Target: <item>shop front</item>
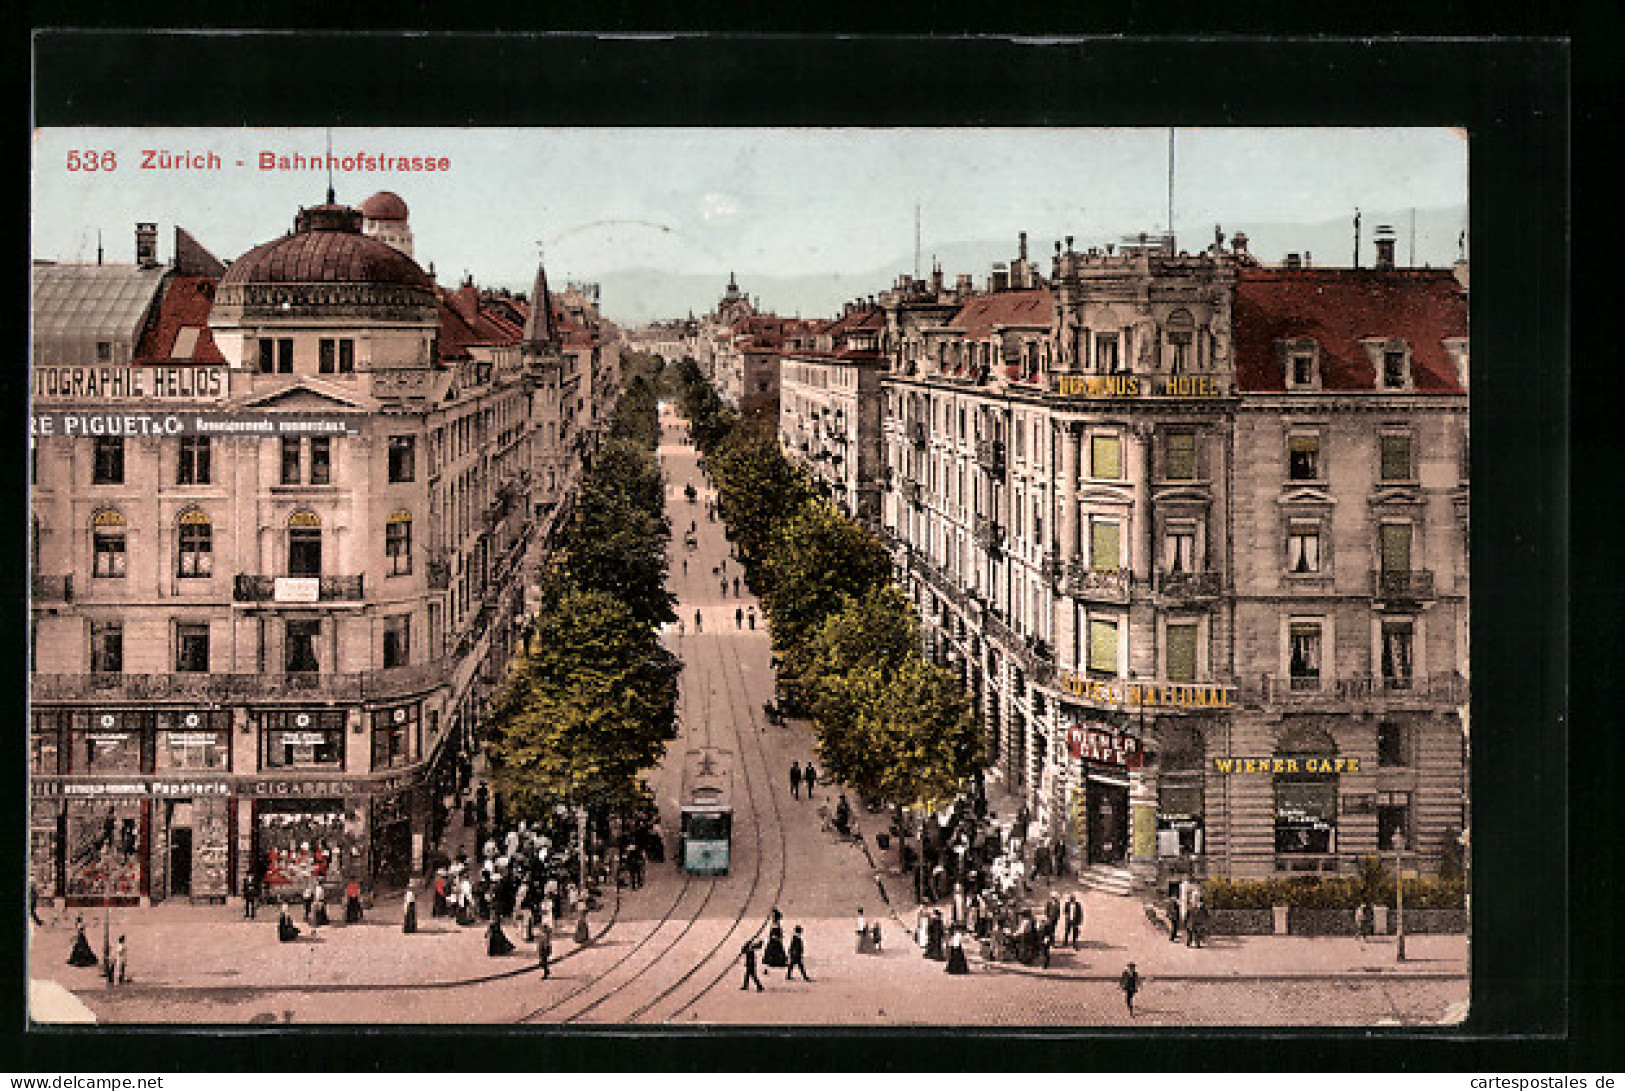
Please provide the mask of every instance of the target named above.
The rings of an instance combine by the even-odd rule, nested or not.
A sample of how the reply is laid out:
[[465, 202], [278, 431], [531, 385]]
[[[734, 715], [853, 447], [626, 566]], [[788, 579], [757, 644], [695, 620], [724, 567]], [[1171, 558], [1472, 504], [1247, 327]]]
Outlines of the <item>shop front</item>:
[[1066, 727], [1067, 750], [1073, 762], [1072, 795], [1068, 805], [1069, 830], [1075, 843], [1077, 858], [1083, 865], [1127, 866], [1131, 847], [1131, 771], [1139, 769], [1144, 763], [1139, 739], [1127, 731], [1104, 720], [1083, 720]]
[[[343, 786], [337, 783], [264, 781], [252, 785], [253, 872], [267, 901], [299, 900], [312, 884], [321, 884], [332, 899], [350, 878], [365, 879], [367, 863], [366, 801], [337, 795]], [[306, 795], [304, 791], [278, 792], [296, 786], [318, 794]]]
[[1156, 856], [1159, 885], [1200, 876], [1207, 847], [1204, 739], [1208, 725], [1176, 717], [1162, 717], [1157, 724], [1156, 780]]

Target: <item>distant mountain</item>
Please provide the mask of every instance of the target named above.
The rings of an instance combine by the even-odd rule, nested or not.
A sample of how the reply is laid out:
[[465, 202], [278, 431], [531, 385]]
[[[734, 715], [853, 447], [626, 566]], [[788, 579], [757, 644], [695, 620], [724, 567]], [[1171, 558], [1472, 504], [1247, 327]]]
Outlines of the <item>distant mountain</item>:
[[[634, 326], [658, 319], [700, 316], [712, 310], [726, 287], [728, 274], [683, 274], [648, 268], [631, 268], [604, 273], [593, 278], [601, 285], [603, 313], [620, 324]], [[762, 310], [791, 316], [824, 317], [835, 315], [848, 300], [880, 293], [893, 285], [899, 275], [915, 271], [912, 253], [879, 267], [856, 271], [792, 275], [737, 272], [740, 289], [758, 299]], [[1249, 235], [1249, 250], [1266, 263], [1281, 262], [1287, 253], [1305, 254], [1314, 266], [1348, 266], [1353, 256], [1352, 209], [1349, 218], [1308, 223], [1267, 222], [1223, 224], [1228, 246], [1237, 230]], [[951, 286], [959, 273], [971, 273], [978, 288], [985, 286], [992, 264], [1016, 258], [1017, 240], [954, 241], [924, 248], [921, 275], [928, 275], [934, 257]], [[1457, 257], [1458, 238], [1466, 225], [1466, 207], [1416, 209], [1415, 265], [1449, 266]], [[1378, 225], [1392, 225], [1397, 239], [1396, 255], [1400, 265], [1411, 265], [1411, 210], [1363, 211], [1361, 227], [1361, 264], [1369, 266], [1376, 254], [1372, 241]], [[1198, 251], [1213, 242], [1213, 225], [1200, 229], [1183, 226], [1177, 239], [1184, 250]], [[1056, 240], [1034, 235], [1029, 242], [1029, 255], [1047, 275]], [[1124, 234], [1075, 237], [1074, 247], [1080, 249], [1120, 242]]]

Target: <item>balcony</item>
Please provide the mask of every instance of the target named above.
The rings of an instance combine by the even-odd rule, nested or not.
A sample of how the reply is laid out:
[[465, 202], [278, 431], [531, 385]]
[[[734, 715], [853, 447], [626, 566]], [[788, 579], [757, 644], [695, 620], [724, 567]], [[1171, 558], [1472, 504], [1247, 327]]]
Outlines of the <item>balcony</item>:
[[1067, 567], [1064, 590], [1066, 594], [1077, 599], [1120, 604], [1126, 604], [1130, 597], [1133, 581], [1131, 572], [1122, 568], [1098, 570], [1087, 568], [1075, 561]]
[[449, 588], [451, 581], [452, 568], [448, 558], [444, 556], [438, 556], [427, 561], [426, 573], [427, 585], [432, 590], [445, 590]]
[[281, 577], [238, 573], [234, 582], [234, 600], [238, 602], [276, 602], [281, 603], [354, 602], [363, 600], [363, 576]]
[[910, 424], [909, 429], [910, 438], [914, 446], [921, 448], [926, 447], [926, 427], [923, 421], [915, 421]]
[[1409, 705], [1459, 705], [1468, 702], [1469, 688], [1466, 678], [1457, 672], [1451, 671], [1400, 679], [1368, 674], [1359, 674], [1336, 678], [1307, 678], [1262, 674], [1258, 688], [1242, 685], [1239, 696], [1243, 702], [1268, 707], [1308, 708], [1340, 706], [1377, 707], [1395, 707]]
[[164, 701], [216, 703], [247, 701], [383, 701], [431, 690], [445, 682], [450, 661], [442, 660], [410, 666], [345, 673], [296, 672], [282, 673], [64, 674], [33, 674], [31, 681], [33, 701]]
[[35, 573], [31, 578], [31, 592], [33, 601], [37, 603], [48, 602], [72, 602], [72, 575], [48, 576]]
[[1420, 603], [1434, 599], [1434, 581], [1432, 570], [1377, 570], [1370, 573], [1372, 597], [1377, 603], [1397, 606]]
[[1040, 567], [1043, 580], [1053, 588], [1058, 588], [1063, 582], [1067, 566], [1054, 554], [1046, 553], [1041, 560]]
[[999, 552], [1003, 547], [1005, 534], [1002, 526], [988, 516], [977, 515], [974, 520], [973, 531], [974, 539], [980, 547], [990, 552]]
[[976, 445], [976, 460], [981, 469], [995, 477], [1003, 477], [1006, 472], [1006, 454], [1004, 441], [994, 440], [977, 440]]
[[906, 500], [916, 508], [923, 507], [922, 487], [918, 481], [910, 480], [904, 480], [901, 486], [901, 490]]
[[1169, 572], [1165, 571], [1158, 574], [1157, 589], [1160, 594], [1169, 599], [1186, 602], [1217, 598], [1223, 593], [1223, 580], [1218, 572]]

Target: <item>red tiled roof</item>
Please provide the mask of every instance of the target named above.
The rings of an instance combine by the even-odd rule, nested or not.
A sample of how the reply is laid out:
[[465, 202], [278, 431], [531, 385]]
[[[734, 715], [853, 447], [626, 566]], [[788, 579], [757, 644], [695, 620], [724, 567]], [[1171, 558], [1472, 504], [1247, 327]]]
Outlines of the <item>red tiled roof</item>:
[[836, 336], [856, 329], [881, 328], [884, 324], [884, 315], [880, 308], [855, 310], [831, 320], [815, 332], [822, 336]]
[[[167, 364], [171, 363], [218, 364], [226, 362], [215, 343], [208, 325], [217, 278], [203, 276], [173, 276], [166, 279], [157, 306], [143, 331], [132, 358], [135, 364]], [[189, 329], [198, 331], [191, 334], [184, 334]]]
[[1049, 289], [1025, 289], [1013, 291], [1005, 291], [976, 296], [960, 308], [948, 325], [956, 329], [962, 329], [967, 339], [975, 340], [990, 337], [998, 326], [1048, 326], [1053, 322], [1054, 314], [1053, 296]]
[[1238, 385], [1243, 392], [1285, 391], [1285, 377], [1276, 346], [1285, 339], [1312, 338], [1318, 345], [1322, 390], [1375, 390], [1378, 377], [1361, 341], [1370, 338], [1400, 338], [1411, 348], [1413, 386], [1417, 393], [1462, 394], [1454, 362], [1442, 342], [1468, 336], [1468, 309], [1460, 287], [1451, 270], [1287, 269], [1241, 267], [1236, 285], [1233, 314]]

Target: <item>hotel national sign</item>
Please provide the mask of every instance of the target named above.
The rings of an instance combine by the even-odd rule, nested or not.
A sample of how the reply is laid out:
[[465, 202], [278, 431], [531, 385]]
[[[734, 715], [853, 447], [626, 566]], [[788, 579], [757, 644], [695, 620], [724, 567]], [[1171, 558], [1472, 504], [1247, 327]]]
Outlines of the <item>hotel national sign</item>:
[[1212, 709], [1230, 709], [1234, 707], [1235, 687], [1215, 684], [1154, 682], [1142, 683], [1119, 678], [1093, 679], [1067, 672], [1062, 675], [1062, 688], [1071, 695], [1098, 705], [1133, 708]]

